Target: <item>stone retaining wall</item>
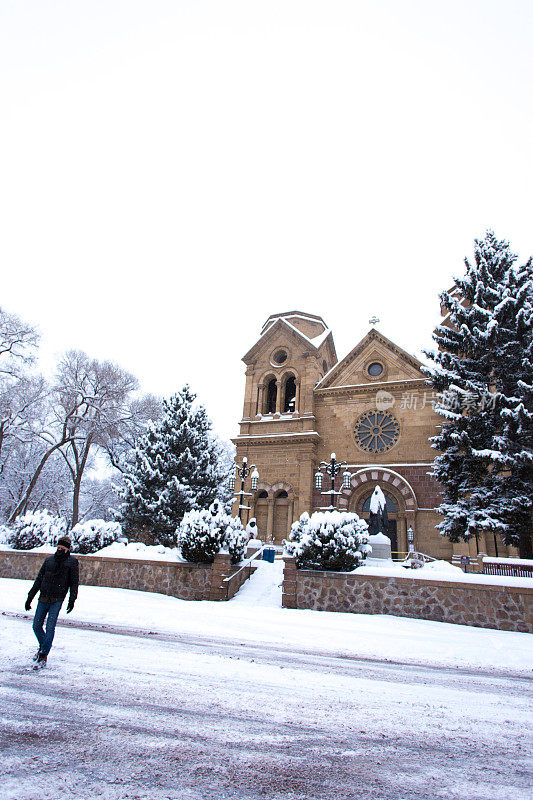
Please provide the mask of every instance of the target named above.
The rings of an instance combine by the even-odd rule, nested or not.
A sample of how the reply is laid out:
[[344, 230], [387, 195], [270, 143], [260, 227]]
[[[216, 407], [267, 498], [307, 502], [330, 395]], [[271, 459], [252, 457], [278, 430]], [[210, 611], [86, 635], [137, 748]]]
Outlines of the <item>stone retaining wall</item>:
[[283, 588], [283, 607], [368, 614], [387, 614], [511, 631], [533, 632], [533, 588], [520, 587], [411, 577], [410, 575], [393, 577], [307, 570], [297, 570], [295, 558], [286, 558]]
[[[186, 600], [222, 600], [231, 599], [248, 576], [248, 570], [243, 570], [241, 576], [234, 582], [230, 582], [229, 590], [223, 579], [235, 573], [239, 567], [231, 566], [229, 554], [218, 554], [213, 564], [203, 564], [133, 559], [87, 555], [76, 555], [80, 565], [80, 584], [116, 588], [122, 588], [161, 593]], [[0, 551], [0, 577], [34, 580], [47, 554], [12, 550]]]

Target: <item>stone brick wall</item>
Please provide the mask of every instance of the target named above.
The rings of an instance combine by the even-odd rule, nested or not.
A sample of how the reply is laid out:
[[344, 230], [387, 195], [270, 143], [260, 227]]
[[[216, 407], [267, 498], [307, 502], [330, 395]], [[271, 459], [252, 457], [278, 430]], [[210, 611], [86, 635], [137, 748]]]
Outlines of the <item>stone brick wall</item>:
[[[203, 564], [141, 560], [84, 555], [77, 556], [80, 564], [80, 584], [116, 588], [122, 588], [166, 594], [183, 600], [223, 600], [230, 599], [248, 577], [248, 570], [243, 570], [228, 592], [222, 580], [234, 574], [238, 568], [230, 565], [230, 556], [226, 554], [218, 554], [213, 564]], [[8, 550], [0, 552], [0, 577], [34, 580], [46, 556], [42, 553]]]
[[393, 577], [339, 573], [321, 571], [297, 570], [295, 558], [286, 558], [283, 589], [283, 607], [369, 614], [387, 614], [511, 631], [533, 632], [533, 588], [443, 581], [407, 576]]

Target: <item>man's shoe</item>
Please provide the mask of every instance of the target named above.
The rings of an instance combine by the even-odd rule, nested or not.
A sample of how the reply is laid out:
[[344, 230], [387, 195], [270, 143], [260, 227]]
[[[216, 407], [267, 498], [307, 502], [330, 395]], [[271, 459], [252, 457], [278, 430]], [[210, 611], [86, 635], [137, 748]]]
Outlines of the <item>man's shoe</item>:
[[39, 652], [37, 660], [33, 667], [33, 670], [37, 670], [46, 667], [47, 660], [47, 656], [40, 652]]
[[38, 661], [40, 654], [40, 648], [34, 655], [32, 658], [33, 661], [36, 662]]

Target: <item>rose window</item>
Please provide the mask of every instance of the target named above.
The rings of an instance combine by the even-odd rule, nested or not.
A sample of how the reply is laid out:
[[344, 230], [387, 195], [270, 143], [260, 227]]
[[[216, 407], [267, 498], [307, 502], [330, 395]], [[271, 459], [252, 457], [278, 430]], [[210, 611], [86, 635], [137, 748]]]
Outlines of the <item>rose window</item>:
[[359, 418], [354, 428], [354, 434], [355, 440], [359, 447], [368, 452], [377, 453], [385, 452], [392, 448], [399, 438], [400, 427], [398, 421], [389, 413], [377, 410], [368, 411]]

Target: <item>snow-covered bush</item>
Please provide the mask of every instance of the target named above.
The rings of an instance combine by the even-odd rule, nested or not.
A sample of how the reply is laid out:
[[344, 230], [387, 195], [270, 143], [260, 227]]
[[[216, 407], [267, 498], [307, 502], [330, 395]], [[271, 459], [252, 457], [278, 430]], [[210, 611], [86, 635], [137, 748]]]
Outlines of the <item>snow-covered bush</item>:
[[0, 525], [0, 546], [4, 546], [9, 545], [12, 533], [11, 529], [4, 525]]
[[63, 518], [53, 515], [47, 509], [39, 511], [29, 512], [17, 518], [11, 527], [11, 531], [8, 543], [13, 549], [28, 550], [46, 544], [54, 545], [58, 539], [67, 533], [67, 522]]
[[194, 510], [186, 513], [177, 531], [178, 542], [183, 558], [188, 561], [195, 562], [211, 563], [222, 547], [226, 527], [220, 527], [209, 509], [198, 511]]
[[235, 519], [225, 512], [220, 502], [216, 500], [209, 508], [198, 511], [193, 510], [184, 515], [182, 522], [177, 530], [177, 539], [183, 558], [188, 561], [195, 562], [211, 563], [214, 559], [215, 555], [222, 550], [227, 550], [231, 556], [232, 564], [240, 561], [244, 553], [246, 542], [246, 535], [239, 518]]
[[117, 522], [105, 521], [101, 519], [96, 519], [79, 523], [72, 529], [69, 535], [72, 541], [72, 552], [83, 554], [87, 554], [94, 553], [118, 540], [122, 537], [122, 526]]
[[231, 562], [234, 564], [240, 562], [244, 555], [248, 539], [248, 535], [242, 525], [241, 520], [237, 517], [234, 518], [228, 515], [230, 519], [225, 532], [224, 548], [227, 549], [231, 556]]
[[334, 511], [314, 512], [310, 517], [305, 511], [292, 526], [289, 539], [284, 541], [285, 551], [296, 558], [298, 568], [337, 571], [350, 571], [357, 567], [371, 550], [368, 540], [368, 527], [366, 522], [353, 513]]

